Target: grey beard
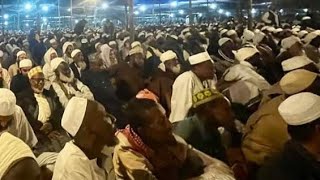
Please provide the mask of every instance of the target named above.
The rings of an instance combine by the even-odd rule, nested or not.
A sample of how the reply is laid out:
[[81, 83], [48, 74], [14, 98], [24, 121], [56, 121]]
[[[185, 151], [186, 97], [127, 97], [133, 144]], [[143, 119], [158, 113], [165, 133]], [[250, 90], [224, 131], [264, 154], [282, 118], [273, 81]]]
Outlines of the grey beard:
[[70, 77], [65, 76], [65, 75], [60, 72], [59, 77], [60, 80], [67, 83], [70, 83], [74, 81], [74, 75], [72, 71], [71, 72]]
[[86, 64], [84, 61], [79, 61], [81, 62], [76, 63], [78, 67], [82, 70], [85, 70], [87, 65]]

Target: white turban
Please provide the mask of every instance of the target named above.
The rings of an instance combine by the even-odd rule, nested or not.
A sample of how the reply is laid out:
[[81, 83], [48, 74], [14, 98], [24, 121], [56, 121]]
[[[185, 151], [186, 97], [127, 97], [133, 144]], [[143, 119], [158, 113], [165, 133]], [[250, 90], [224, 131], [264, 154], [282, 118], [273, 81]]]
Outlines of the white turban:
[[84, 118], [86, 111], [87, 104], [88, 100], [84, 98], [74, 97], [68, 102], [66, 109], [65, 107], [65, 109], [61, 122], [61, 126], [72, 136], [74, 137], [77, 133], [80, 128]]
[[177, 59], [177, 57], [176, 53], [171, 50], [167, 50], [169, 51], [164, 52], [160, 57], [161, 62], [163, 63], [169, 60]]
[[236, 35], [238, 33], [234, 30], [230, 30], [228, 31], [227, 32], [227, 36], [229, 36], [229, 37], [233, 35]]
[[13, 92], [8, 89], [2, 88], [0, 88], [0, 116], [9, 116], [14, 114], [15, 110], [16, 102], [16, 98]]
[[56, 39], [51, 39], [49, 42], [50, 44], [57, 43]]
[[63, 48], [63, 51], [64, 55], [66, 51], [68, 47], [68, 46], [72, 46], [73, 48], [73, 44], [70, 42], [65, 42], [63, 45], [62, 50]]
[[62, 58], [56, 57], [58, 58], [54, 58], [51, 62], [51, 67], [52, 71], [55, 71], [62, 62], [64, 62], [66, 61]]
[[73, 58], [79, 53], [81, 53], [81, 50], [80, 49], [76, 49], [72, 51], [71, 56]]
[[19, 68], [33, 67], [32, 66], [32, 61], [29, 59], [24, 59], [20, 61], [19, 64]]
[[286, 60], [281, 63], [283, 71], [288, 72], [286, 71], [290, 71], [301, 68], [309, 64], [313, 63], [314, 62], [307, 57], [305, 56], [296, 56], [291, 58], [290, 58]]
[[257, 32], [256, 31], [254, 38], [253, 37], [253, 42], [256, 46], [257, 45], [266, 37], [266, 34], [261, 31]]
[[233, 41], [229, 38], [224, 37], [220, 39], [219, 38], [218, 44], [220, 47], [224, 44], [229, 41]]
[[27, 158], [27, 157], [35, 159], [35, 157], [33, 153], [27, 144], [26, 145], [23, 141], [7, 132], [6, 132], [0, 135], [0, 160], [1, 158], [0, 165], [0, 179], [2, 179], [4, 175], [8, 172], [9, 168], [18, 163], [20, 159]]
[[300, 39], [299, 38], [294, 36], [289, 36], [291, 37], [286, 38], [281, 41], [281, 45], [284, 50], [287, 50], [291, 48], [294, 44], [298, 42], [301, 43]]
[[52, 48], [49, 48], [46, 53], [45, 52], [44, 59], [45, 63], [50, 63], [51, 59], [51, 55], [53, 54], [57, 54], [56, 50]]
[[242, 37], [241, 37], [244, 43], [248, 41], [252, 41], [255, 35], [254, 32], [251, 31], [247, 29], [245, 29]]
[[22, 55], [24, 55], [22, 54], [26, 55], [26, 52], [24, 51], [19, 51], [17, 54], [17, 58]]
[[306, 36], [304, 39], [304, 41], [307, 45], [308, 44], [314, 39], [318, 36], [320, 35], [315, 32], [312, 32], [307, 35]]
[[233, 51], [234, 55], [235, 55], [235, 59], [239, 61], [244, 61], [251, 57], [257, 53], [259, 53], [259, 52], [256, 48], [252, 47], [245, 47], [243, 48], [242, 48], [237, 51]]
[[303, 30], [298, 33], [298, 37], [301, 39], [305, 37], [308, 33], [308, 31], [304, 30]]
[[139, 46], [134, 47], [136, 48], [132, 48], [129, 52], [130, 57], [131, 55], [140, 53], [143, 54], [144, 53], [142, 48]]
[[199, 64], [206, 61], [210, 61], [209, 60], [213, 62], [209, 54], [207, 53], [209, 52], [201, 52], [203, 53], [199, 53], [189, 57], [189, 59], [190, 65], [194, 65]]
[[142, 46], [140, 42], [139, 41], [135, 41], [131, 44], [131, 48], [136, 48], [134, 47], [140, 46], [141, 47]]

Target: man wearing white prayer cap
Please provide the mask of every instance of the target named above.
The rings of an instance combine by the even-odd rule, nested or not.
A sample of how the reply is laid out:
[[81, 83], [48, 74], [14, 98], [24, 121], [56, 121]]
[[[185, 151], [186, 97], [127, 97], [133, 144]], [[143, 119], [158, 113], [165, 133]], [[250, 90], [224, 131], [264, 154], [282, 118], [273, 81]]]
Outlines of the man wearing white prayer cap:
[[40, 169], [35, 159], [35, 157], [31, 149], [22, 141], [18, 138], [11, 134], [6, 132], [0, 135], [0, 179], [3, 180], [39, 180], [40, 174]]
[[74, 49], [73, 43], [69, 42], [65, 42], [63, 45], [62, 49], [63, 51], [63, 57], [67, 63], [71, 64], [73, 61], [72, 56], [71, 58], [71, 54]]
[[176, 53], [171, 50], [168, 50], [161, 55], [160, 59], [162, 63], [159, 65], [159, 69], [156, 72], [152, 77], [151, 82], [147, 84], [147, 89], [154, 93], [159, 99], [159, 103], [165, 108], [166, 112], [170, 112], [172, 91], [172, 86], [174, 82], [177, 77], [181, 72], [181, 66], [178, 61], [178, 57], [177, 57]]
[[238, 35], [236, 31], [234, 30], [230, 30], [226, 33], [229, 38], [232, 39], [232, 40], [237, 47], [240, 47], [241, 45], [241, 40]]
[[247, 29], [245, 29], [243, 33], [243, 36], [241, 37], [242, 41], [242, 44], [244, 45], [248, 44], [246, 45], [249, 45], [253, 43], [254, 34], [255, 36], [254, 32], [251, 31]]
[[304, 39], [304, 41], [306, 44], [304, 49], [307, 56], [313, 61], [317, 64], [320, 62], [320, 49], [319, 51], [320, 45], [320, 34], [319, 34], [315, 32], [310, 32]]
[[24, 59], [19, 62], [19, 73], [13, 77], [11, 83], [10, 87], [12, 91], [16, 94], [29, 87], [29, 84], [27, 75], [30, 70], [31, 70], [33, 65], [31, 60], [29, 59]]
[[298, 37], [294, 36], [289, 36], [291, 37], [286, 38], [281, 41], [281, 47], [282, 47], [281, 51], [283, 52], [287, 52], [290, 57], [299, 56], [300, 56], [304, 55], [302, 43], [300, 39]]
[[289, 135], [286, 130], [287, 127], [281, 116], [279, 115], [278, 108], [280, 104], [284, 101], [286, 97], [302, 92], [311, 92], [316, 94], [320, 94], [320, 79], [318, 74], [305, 70], [301, 69], [290, 72], [283, 77], [280, 82], [280, 88], [284, 91], [262, 105], [260, 107], [255, 113], [251, 115], [247, 122], [243, 138], [242, 149], [247, 160], [256, 164], [261, 165], [265, 163], [265, 160], [273, 154], [281, 151], [285, 142], [289, 139]]
[[19, 62], [24, 59], [27, 59], [27, 55], [25, 51], [18, 51], [17, 56], [16, 63], [12, 64], [9, 68], [8, 71], [11, 78], [16, 75], [18, 74], [19, 70]]
[[319, 71], [318, 67], [316, 66], [314, 62], [304, 55], [302, 56], [297, 56], [290, 58], [286, 60], [281, 63], [283, 71], [286, 72], [288, 72], [297, 69], [305, 69], [314, 72], [318, 73]]
[[16, 98], [12, 91], [11, 91], [7, 89], [0, 88], [0, 134], [4, 132], [8, 132], [19, 138], [27, 144], [32, 148], [36, 145], [38, 141], [23, 111], [20, 107], [16, 105]]
[[113, 116], [108, 114], [104, 108], [100, 103], [82, 98], [77, 97], [73, 97], [68, 104], [63, 115], [61, 122], [62, 127], [73, 137], [72, 141], [68, 142], [59, 154], [56, 161], [52, 180], [76, 180], [80, 179], [91, 180], [103, 180], [107, 179], [107, 175], [104, 169], [98, 166], [97, 160], [101, 158], [102, 149], [106, 146], [110, 147], [116, 145], [115, 131], [112, 124], [114, 120]]
[[56, 58], [51, 61], [51, 66], [52, 70], [55, 74], [56, 77], [55, 81], [52, 82], [52, 86], [58, 97], [60, 102], [63, 107], [66, 107], [70, 99], [75, 96], [76, 97], [80, 97], [92, 100], [94, 99], [93, 95], [89, 88], [81, 82], [81, 81], [74, 77], [74, 75], [68, 64], [64, 59], [60, 58]]
[[72, 70], [75, 77], [75, 78], [80, 79], [81, 79], [81, 75], [82, 71], [86, 69], [86, 63], [85, 63], [83, 54], [80, 49], [76, 49], [72, 51], [71, 56], [73, 58], [73, 62], [69, 65], [71, 69]]
[[266, 165], [261, 168], [257, 176], [258, 180], [281, 179], [288, 179], [292, 180], [305, 179], [320, 179], [320, 171], [319, 158], [320, 145], [319, 141], [320, 137], [320, 113], [319, 109], [320, 103], [320, 96], [311, 93], [305, 92], [291, 96], [281, 103], [278, 109], [280, 114], [288, 126], [287, 130], [290, 135], [291, 139], [287, 141], [281, 153], [276, 155], [268, 161]]
[[210, 88], [215, 89], [215, 73], [213, 61], [210, 56], [207, 52], [202, 52], [189, 57], [189, 62], [191, 66], [191, 70], [184, 73], [178, 76], [173, 85], [173, 88], [171, 102], [171, 113], [169, 119], [171, 123], [175, 123], [184, 120], [187, 115], [189, 110], [192, 106], [192, 95], [206, 88]]

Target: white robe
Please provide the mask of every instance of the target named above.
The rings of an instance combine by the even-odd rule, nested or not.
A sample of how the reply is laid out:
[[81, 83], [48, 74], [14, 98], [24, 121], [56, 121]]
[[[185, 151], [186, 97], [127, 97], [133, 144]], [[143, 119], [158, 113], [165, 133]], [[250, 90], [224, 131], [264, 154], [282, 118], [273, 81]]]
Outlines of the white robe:
[[83, 153], [81, 149], [78, 147], [71, 141], [71, 142], [66, 143], [65, 147], [62, 149], [57, 158], [52, 179], [53, 180], [106, 180], [106, 175], [104, 170], [99, 167], [98, 166], [95, 159], [93, 160], [89, 160], [87, 156]]
[[3, 88], [7, 88], [10, 89], [11, 79], [11, 78], [7, 70], [3, 68], [2, 69], [2, 74], [1, 75], [3, 79]]
[[201, 82], [199, 78], [191, 71], [188, 71], [178, 76], [173, 85], [173, 89], [171, 101], [171, 112], [169, 120], [172, 123], [178, 122], [184, 120], [184, 119], [187, 115], [189, 110], [192, 106], [192, 99], [193, 95], [206, 88], [210, 88], [215, 89], [215, 84], [217, 83], [213, 80], [207, 80], [203, 82]]
[[7, 129], [6, 131], [19, 138], [23, 141], [31, 148], [32, 148], [36, 145], [38, 141], [36, 136], [24, 113], [22, 109], [18, 106], [16, 105], [14, 116], [14, 117], [11, 123]]

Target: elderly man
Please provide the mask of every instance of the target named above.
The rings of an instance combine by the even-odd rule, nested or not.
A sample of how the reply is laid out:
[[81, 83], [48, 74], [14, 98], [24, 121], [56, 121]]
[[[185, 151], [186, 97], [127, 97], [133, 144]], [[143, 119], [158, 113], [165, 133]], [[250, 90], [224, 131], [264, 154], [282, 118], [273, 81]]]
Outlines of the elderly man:
[[68, 142], [59, 154], [56, 163], [52, 180], [69, 180], [74, 179], [97, 180], [104, 180], [108, 178], [105, 172], [101, 167], [99, 161], [101, 157], [101, 152], [104, 146], [114, 146], [116, 143], [112, 123], [113, 117], [106, 112], [103, 106], [95, 101], [88, 100], [83, 98], [75, 97], [70, 100], [63, 115], [61, 124], [64, 129], [73, 137], [73, 141]]
[[211, 88], [215, 89], [215, 82], [214, 80], [215, 76], [215, 72], [213, 63], [211, 58], [207, 52], [203, 52], [189, 57], [189, 61], [191, 65], [191, 70], [184, 73], [177, 77], [173, 85], [173, 89], [171, 101], [171, 113], [169, 119], [171, 123], [175, 123], [184, 120], [188, 113], [190, 108], [192, 107], [192, 95], [206, 88]]
[[58, 55], [56, 51], [52, 48], [49, 48], [47, 52], [45, 53], [44, 58], [45, 63], [43, 67], [43, 72], [45, 79], [45, 89], [50, 89], [51, 83], [55, 79], [55, 75], [53, 71], [52, 70], [51, 66], [51, 62], [53, 59], [58, 57]]
[[116, 135], [119, 140], [119, 144], [115, 148], [113, 162], [117, 179], [173, 179], [187, 179], [193, 177], [204, 178], [229, 179], [234, 179], [227, 166], [220, 161], [210, 158], [202, 153], [193, 149], [189, 148], [187, 144], [180, 138], [172, 134], [171, 125], [166, 117], [164, 109], [157, 103], [154, 100], [142, 98], [133, 98], [128, 104], [125, 109], [126, 116], [129, 122], [126, 128], [118, 131]]
[[235, 61], [235, 57], [233, 52], [232, 51], [236, 49], [236, 47], [233, 41], [229, 38], [224, 37], [224, 38], [219, 39], [218, 43], [219, 47], [217, 55], [214, 59], [216, 62], [215, 67], [217, 71], [217, 76], [219, 80], [223, 75], [225, 71], [233, 65]]
[[8, 88], [8, 89], [10, 88], [11, 78], [8, 72], [5, 68], [2, 68], [1, 62], [0, 64], [0, 88]]
[[82, 71], [86, 69], [86, 64], [84, 60], [84, 57], [81, 51], [82, 50], [76, 49], [71, 53], [71, 57], [73, 58], [73, 62], [70, 65], [71, 70], [72, 70], [75, 77], [75, 78], [80, 79], [81, 79], [81, 75]]
[[63, 57], [65, 61], [69, 64], [70, 64], [74, 61], [73, 60], [71, 56], [71, 54], [74, 49], [73, 43], [69, 42], [65, 42], [63, 45], [62, 50], [63, 48]]
[[289, 180], [312, 179], [320, 179], [320, 172], [319, 157], [320, 145], [319, 141], [320, 135], [319, 129], [320, 121], [320, 113], [318, 108], [320, 105], [320, 97], [314, 94], [305, 92], [306, 93], [300, 93], [290, 97], [280, 104], [278, 110], [281, 116], [288, 125], [287, 130], [291, 138], [285, 145], [283, 151], [278, 155], [274, 157], [262, 167], [258, 174], [258, 180]]
[[266, 159], [267, 159], [273, 154], [281, 151], [285, 142], [290, 138], [286, 131], [286, 125], [284, 122], [277, 109], [281, 103], [285, 100], [285, 97], [301, 92], [310, 92], [320, 94], [319, 87], [320, 89], [320, 79], [316, 73], [310, 72], [302, 69], [298, 69], [288, 73], [282, 78], [280, 82], [280, 86], [285, 95], [279, 95], [275, 97], [261, 106], [248, 120], [246, 126], [243, 137], [242, 149], [248, 161], [256, 166], [264, 165]]
[[24, 59], [27, 59], [27, 55], [25, 51], [19, 51], [17, 54], [17, 56], [16, 63], [15, 63], [10, 66], [8, 70], [9, 74], [11, 77], [11, 78], [18, 74], [19, 69], [19, 65], [18, 67], [20, 61]]
[[162, 54], [160, 57], [162, 69], [160, 67], [158, 70], [153, 76], [150, 83], [147, 85], [147, 89], [148, 89], [154, 93], [159, 97], [160, 103], [165, 109], [169, 116], [171, 109], [171, 104], [172, 86], [176, 78], [181, 72], [181, 67], [178, 61], [177, 54], [170, 50]]
[[16, 94], [20, 92], [26, 88], [29, 88], [30, 86], [29, 84], [27, 75], [28, 73], [31, 69], [33, 65], [31, 60], [27, 59], [26, 59], [19, 61], [19, 73], [13, 77], [11, 83], [10, 87], [12, 91]]
[[0, 133], [6, 131], [21, 139], [22, 140], [32, 148], [36, 145], [38, 141], [23, 111], [20, 107], [16, 105], [16, 98], [15, 96], [10, 90], [1, 88], [0, 91]]
[[60, 47], [59, 49], [59, 45], [57, 40], [53, 38], [54, 39], [52, 39], [49, 41], [50, 45], [50, 47], [54, 49], [57, 53], [59, 57], [62, 57], [63, 53], [62, 55], [62, 51]]
[[145, 87], [143, 76], [144, 62], [144, 57], [143, 50], [140, 46], [136, 46], [138, 47], [132, 48], [129, 52], [129, 61], [127, 64], [126, 62], [122, 62], [114, 66], [109, 68], [108, 71], [111, 78], [114, 78], [115, 85], [116, 87], [116, 91], [118, 98], [124, 101], [128, 101], [129, 100], [133, 97], [141, 90]]
[[0, 179], [3, 180], [40, 180], [40, 168], [31, 149], [22, 141], [9, 133], [5, 132], [0, 135]]
[[63, 107], [66, 107], [70, 99], [75, 96], [77, 97], [81, 97], [92, 100], [94, 99], [93, 95], [88, 87], [84, 85], [81, 81], [74, 77], [74, 75], [68, 64], [61, 58], [56, 58], [51, 61], [51, 66], [56, 76], [56, 79], [52, 82], [52, 86], [55, 92], [59, 98], [59, 100]]

